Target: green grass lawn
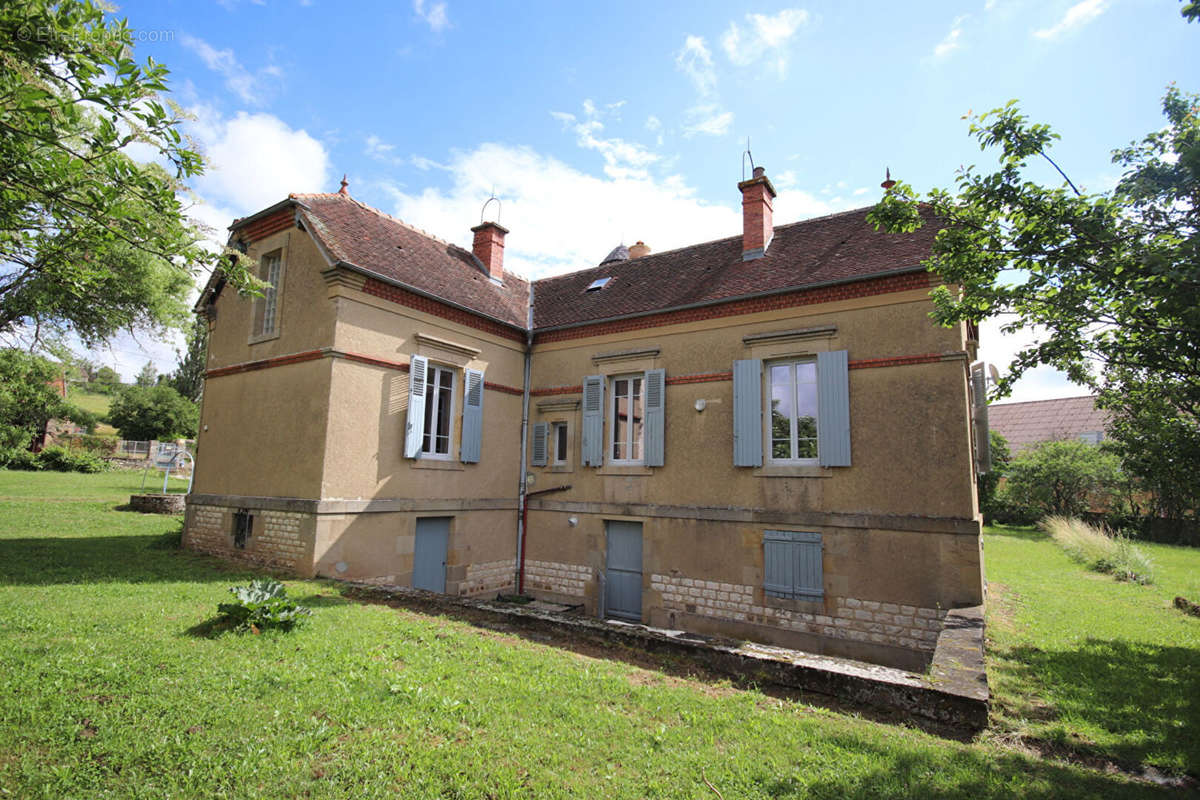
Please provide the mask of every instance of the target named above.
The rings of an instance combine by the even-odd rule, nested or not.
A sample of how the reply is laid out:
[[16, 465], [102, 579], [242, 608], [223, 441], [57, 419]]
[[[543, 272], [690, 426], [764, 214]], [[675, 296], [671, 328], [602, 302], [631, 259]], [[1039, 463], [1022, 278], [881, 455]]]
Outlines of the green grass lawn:
[[251, 574], [172, 547], [178, 519], [116, 511], [131, 489], [118, 474], [83, 476], [0, 471], [0, 797], [243, 798], [496, 798], [541, 797], [768, 798], [1048, 798], [1161, 796], [1157, 788], [1030, 756], [992, 740], [968, 745], [800, 702], [581, 654], [451, 619], [350, 602], [332, 582], [289, 581], [290, 593], [316, 611], [305, 626], [289, 634], [206, 636], [200, 633], [232, 586]]
[[1176, 594], [1200, 600], [1200, 549], [1140, 543], [1154, 561], [1156, 583], [1148, 586], [1117, 582], [1109, 576], [1088, 571], [1068, 558], [1046, 535], [1033, 530], [996, 527], [985, 538], [985, 562], [992, 589], [988, 613], [989, 667], [998, 735], [1025, 738], [1084, 753], [1094, 753], [1128, 764], [1149, 764], [1170, 770], [1200, 774], [1200, 619], [1189, 618], [1172, 607]]
[[[108, 412], [113, 398], [109, 395], [83, 391], [79, 387], [71, 386], [68, 391], [67, 401], [73, 405], [99, 416], [105, 416]], [[96, 430], [96, 435], [117, 435], [116, 429], [107, 423], [98, 423]]]

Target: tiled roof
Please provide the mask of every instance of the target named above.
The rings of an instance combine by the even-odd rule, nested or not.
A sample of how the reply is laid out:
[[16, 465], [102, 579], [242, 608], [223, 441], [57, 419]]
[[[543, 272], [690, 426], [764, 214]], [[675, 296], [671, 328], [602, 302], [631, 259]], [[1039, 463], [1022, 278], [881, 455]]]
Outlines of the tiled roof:
[[290, 196], [303, 206], [318, 238], [335, 261], [344, 261], [378, 275], [523, 329], [527, 324], [528, 281], [512, 273], [505, 271], [502, 287], [493, 283], [481, 268], [470, 251], [436, 238], [355, 200], [346, 194], [297, 194]]
[[[553, 328], [835, 283], [900, 272], [920, 270], [940, 226], [929, 223], [911, 235], [878, 233], [866, 220], [868, 208], [777, 226], [765, 257], [743, 262], [741, 235], [628, 260], [617, 260], [570, 274], [538, 280], [534, 285], [534, 329]], [[502, 286], [492, 283], [471, 252], [439, 239], [340, 193], [290, 195], [288, 201], [234, 223], [236, 230], [291, 202], [302, 206], [313, 233], [334, 261], [346, 262], [365, 271], [518, 328], [526, 328], [529, 281], [505, 271]], [[585, 291], [594, 280], [606, 277], [612, 278], [600, 291]]]
[[[878, 233], [865, 219], [868, 208], [778, 226], [765, 257], [743, 262], [741, 235], [629, 260], [613, 262], [567, 275], [539, 280], [534, 283], [534, 327], [540, 329], [729, 299], [749, 295], [856, 279], [897, 271], [921, 269], [920, 263], [927, 257], [939, 227], [931, 223], [908, 235]], [[587, 293], [586, 289], [596, 278], [613, 278], [603, 289]]]
[[1046, 441], [1074, 439], [1082, 434], [1104, 432], [1108, 417], [1106, 412], [1096, 407], [1092, 396], [1078, 397], [993, 405], [989, 406], [988, 413], [989, 427], [1004, 436], [1013, 455], [1035, 443]]

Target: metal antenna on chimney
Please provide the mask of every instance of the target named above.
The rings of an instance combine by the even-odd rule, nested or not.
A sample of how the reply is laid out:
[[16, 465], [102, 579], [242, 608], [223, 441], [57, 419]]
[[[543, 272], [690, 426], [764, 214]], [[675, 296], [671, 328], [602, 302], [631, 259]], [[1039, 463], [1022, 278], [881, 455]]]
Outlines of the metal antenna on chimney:
[[497, 205], [496, 219], [493, 221], [499, 224], [502, 208], [502, 204], [499, 198], [495, 195], [494, 185], [490, 196], [485, 202], [481, 210], [480, 224], [483, 224], [487, 206], [494, 201]]
[[749, 158], [752, 176], [755, 166], [750, 147], [750, 140], [747, 136], [746, 147], [742, 155], [742, 181], [746, 180], [746, 162]]

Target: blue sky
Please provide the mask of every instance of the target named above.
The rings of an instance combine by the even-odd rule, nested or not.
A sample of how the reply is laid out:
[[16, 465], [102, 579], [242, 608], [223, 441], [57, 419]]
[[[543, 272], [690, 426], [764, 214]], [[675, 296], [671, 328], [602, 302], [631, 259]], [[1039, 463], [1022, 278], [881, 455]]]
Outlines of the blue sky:
[[[470, 230], [493, 187], [503, 201], [507, 266], [533, 278], [591, 266], [617, 243], [643, 239], [657, 251], [739, 232], [739, 181], [745, 139], [780, 191], [775, 218], [779, 224], [874, 202], [885, 167], [920, 190], [950, 185], [960, 164], [991, 164], [968, 136], [963, 114], [985, 111], [1016, 97], [1029, 117], [1051, 124], [1063, 137], [1053, 154], [1075, 182], [1097, 192], [1111, 187], [1118, 176], [1109, 152], [1162, 125], [1159, 102], [1168, 82], [1200, 91], [1200, 26], [1184, 24], [1172, 0], [988, 0], [909, 3], [822, 2], [790, 5], [751, 3], [475, 3], [458, 0], [400, 0], [390, 3], [337, 3], [326, 0], [203, 3], [158, 1], [127, 3], [118, 10], [138, 32], [137, 55], [165, 62], [172, 71], [172, 98], [194, 116], [187, 130], [211, 161], [209, 173], [195, 182], [195, 216], [216, 230], [293, 192], [334, 191], [346, 172], [353, 196], [448, 240], [469, 246]], [[123, 341], [96, 356], [131, 377], [149, 356], [166, 371], [175, 363], [169, 343]], [[1081, 394], [1048, 369], [1022, 380], [1014, 400]], [[985, 356], [1003, 366], [1022, 338], [999, 336], [994, 324], [985, 327]]]

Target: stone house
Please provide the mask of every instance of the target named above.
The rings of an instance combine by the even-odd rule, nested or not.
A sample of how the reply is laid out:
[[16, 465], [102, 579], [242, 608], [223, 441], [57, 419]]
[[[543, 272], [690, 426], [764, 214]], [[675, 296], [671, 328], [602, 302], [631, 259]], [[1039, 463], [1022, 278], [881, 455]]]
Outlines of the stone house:
[[232, 225], [230, 238], [258, 262], [269, 288], [260, 299], [241, 298], [215, 275], [198, 303], [212, 325], [196, 470], [184, 541], [191, 548], [298, 574], [405, 585], [465, 596], [515, 591], [584, 607], [587, 613], [664, 627], [725, 635], [917, 669], [927, 664], [946, 610], [983, 602], [982, 557], [973, 461], [971, 369], [977, 344], [970, 326], [938, 327], [929, 321], [931, 276], [922, 267], [937, 226], [906, 235], [879, 234], [865, 221], [865, 209], [775, 227], [772, 217], [773, 186], [761, 169], [742, 183], [744, 234], [657, 254], [641, 244], [615, 250], [598, 266], [532, 283], [502, 268], [506, 229], [491, 221], [476, 226], [472, 251], [444, 242], [339, 193], [296, 195]]

